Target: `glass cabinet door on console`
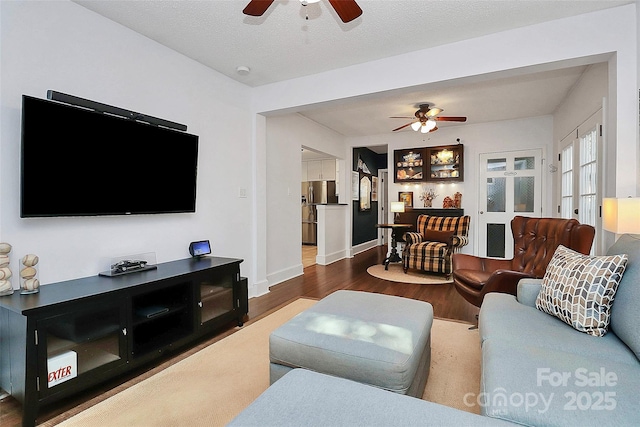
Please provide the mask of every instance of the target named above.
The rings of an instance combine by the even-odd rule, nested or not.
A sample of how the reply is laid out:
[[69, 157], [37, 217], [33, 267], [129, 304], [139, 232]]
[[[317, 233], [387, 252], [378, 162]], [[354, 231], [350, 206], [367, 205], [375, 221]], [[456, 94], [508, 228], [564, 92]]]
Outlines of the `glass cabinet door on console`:
[[36, 342], [38, 350], [38, 374], [37, 384], [41, 397], [72, 387], [78, 383], [92, 382], [99, 373], [104, 372], [126, 363], [126, 330], [123, 311], [120, 305], [81, 310], [37, 321]]
[[197, 276], [196, 282], [198, 286], [200, 300], [198, 304], [200, 311], [200, 323], [204, 324], [225, 314], [232, 312], [236, 307], [234, 295], [234, 284], [239, 273], [239, 268], [232, 266], [219, 269], [216, 274], [206, 273], [202, 273]]

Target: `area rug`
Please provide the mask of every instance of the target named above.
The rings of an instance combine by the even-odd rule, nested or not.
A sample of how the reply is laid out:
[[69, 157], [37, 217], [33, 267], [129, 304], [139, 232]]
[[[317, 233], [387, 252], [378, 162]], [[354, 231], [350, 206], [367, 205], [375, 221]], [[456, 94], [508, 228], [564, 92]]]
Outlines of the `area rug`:
[[[240, 329], [227, 337], [172, 365], [160, 372], [102, 401], [75, 415], [70, 411], [46, 422], [44, 425], [57, 425], [66, 427], [107, 426], [152, 426], [156, 427], [184, 425], [188, 427], [225, 425], [269, 387], [268, 339], [270, 332], [317, 301], [306, 299], [298, 299], [273, 313]], [[480, 351], [478, 331], [468, 330], [469, 324], [435, 319], [432, 330], [432, 353], [430, 374], [423, 398], [471, 412], [478, 412], [478, 408], [466, 406], [464, 396], [468, 393], [478, 394], [480, 382]]]
[[368, 268], [366, 272], [375, 277], [381, 279], [395, 282], [417, 284], [428, 284], [428, 285], [452, 283], [452, 279], [448, 279], [441, 275], [429, 274], [410, 269], [405, 274], [401, 263], [393, 263], [388, 265], [388, 270], [385, 270], [384, 265], [380, 264], [375, 265]]

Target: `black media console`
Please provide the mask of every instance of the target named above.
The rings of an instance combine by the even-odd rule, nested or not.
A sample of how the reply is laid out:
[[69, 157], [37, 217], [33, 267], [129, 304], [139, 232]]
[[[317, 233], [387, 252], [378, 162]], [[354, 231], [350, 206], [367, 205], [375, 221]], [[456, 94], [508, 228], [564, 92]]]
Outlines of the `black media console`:
[[211, 335], [234, 320], [241, 326], [248, 311], [247, 279], [240, 276], [240, 259], [201, 257], [158, 264], [157, 269], [113, 277], [95, 276], [41, 286], [39, 293], [31, 295], [14, 294], [0, 299], [0, 386], [23, 403], [23, 426], [35, 426], [39, 408], [103, 382], [148, 363], [175, 349], [192, 345], [205, 336]]

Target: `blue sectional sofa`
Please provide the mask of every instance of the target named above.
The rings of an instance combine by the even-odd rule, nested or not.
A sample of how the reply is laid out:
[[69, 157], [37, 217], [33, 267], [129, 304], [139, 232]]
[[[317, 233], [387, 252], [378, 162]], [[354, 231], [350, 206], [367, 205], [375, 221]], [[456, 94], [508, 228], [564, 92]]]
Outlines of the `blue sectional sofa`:
[[602, 337], [596, 337], [577, 331], [562, 321], [535, 308], [535, 302], [540, 290], [540, 280], [526, 279], [518, 283], [518, 296], [496, 293], [486, 295], [478, 318], [482, 349], [482, 379], [480, 393], [476, 398], [482, 409], [483, 416], [473, 414], [346, 380], [299, 369], [293, 370], [275, 383], [232, 422], [232, 426], [294, 426], [380, 425], [389, 426], [429, 425], [448, 426], [513, 425], [548, 426], [640, 426], [640, 236], [623, 235], [610, 250], [609, 254], [628, 254], [628, 262], [613, 303], [609, 333]]
[[264, 427], [310, 427], [365, 426], [369, 427], [412, 426], [500, 426], [513, 424], [451, 408], [405, 395], [396, 393], [353, 381], [302, 369], [294, 369], [286, 374], [272, 385], [247, 408], [236, 417], [228, 426], [235, 427], [259, 426]]
[[608, 254], [628, 254], [626, 269], [618, 287], [612, 308], [609, 333], [602, 337], [595, 337], [576, 330], [559, 319], [536, 309], [535, 302], [540, 290], [541, 279], [524, 279], [519, 282], [517, 296], [498, 293], [486, 294], [480, 311], [479, 324], [483, 358], [481, 389], [483, 414], [525, 425], [546, 426], [602, 425], [631, 426], [640, 425], [640, 236], [624, 235], [609, 249]]

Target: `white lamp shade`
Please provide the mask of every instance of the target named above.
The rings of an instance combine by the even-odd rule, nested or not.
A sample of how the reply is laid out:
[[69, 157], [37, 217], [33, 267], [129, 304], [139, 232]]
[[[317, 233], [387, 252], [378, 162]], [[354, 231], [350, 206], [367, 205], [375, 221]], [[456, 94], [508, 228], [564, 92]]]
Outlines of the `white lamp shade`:
[[640, 198], [603, 198], [603, 228], [608, 231], [618, 234], [640, 234]]
[[421, 127], [422, 125], [420, 121], [417, 121], [411, 124], [411, 128], [415, 131], [418, 131]]
[[401, 213], [405, 212], [405, 206], [404, 202], [391, 202], [391, 208], [390, 206], [391, 212], [397, 213]]

